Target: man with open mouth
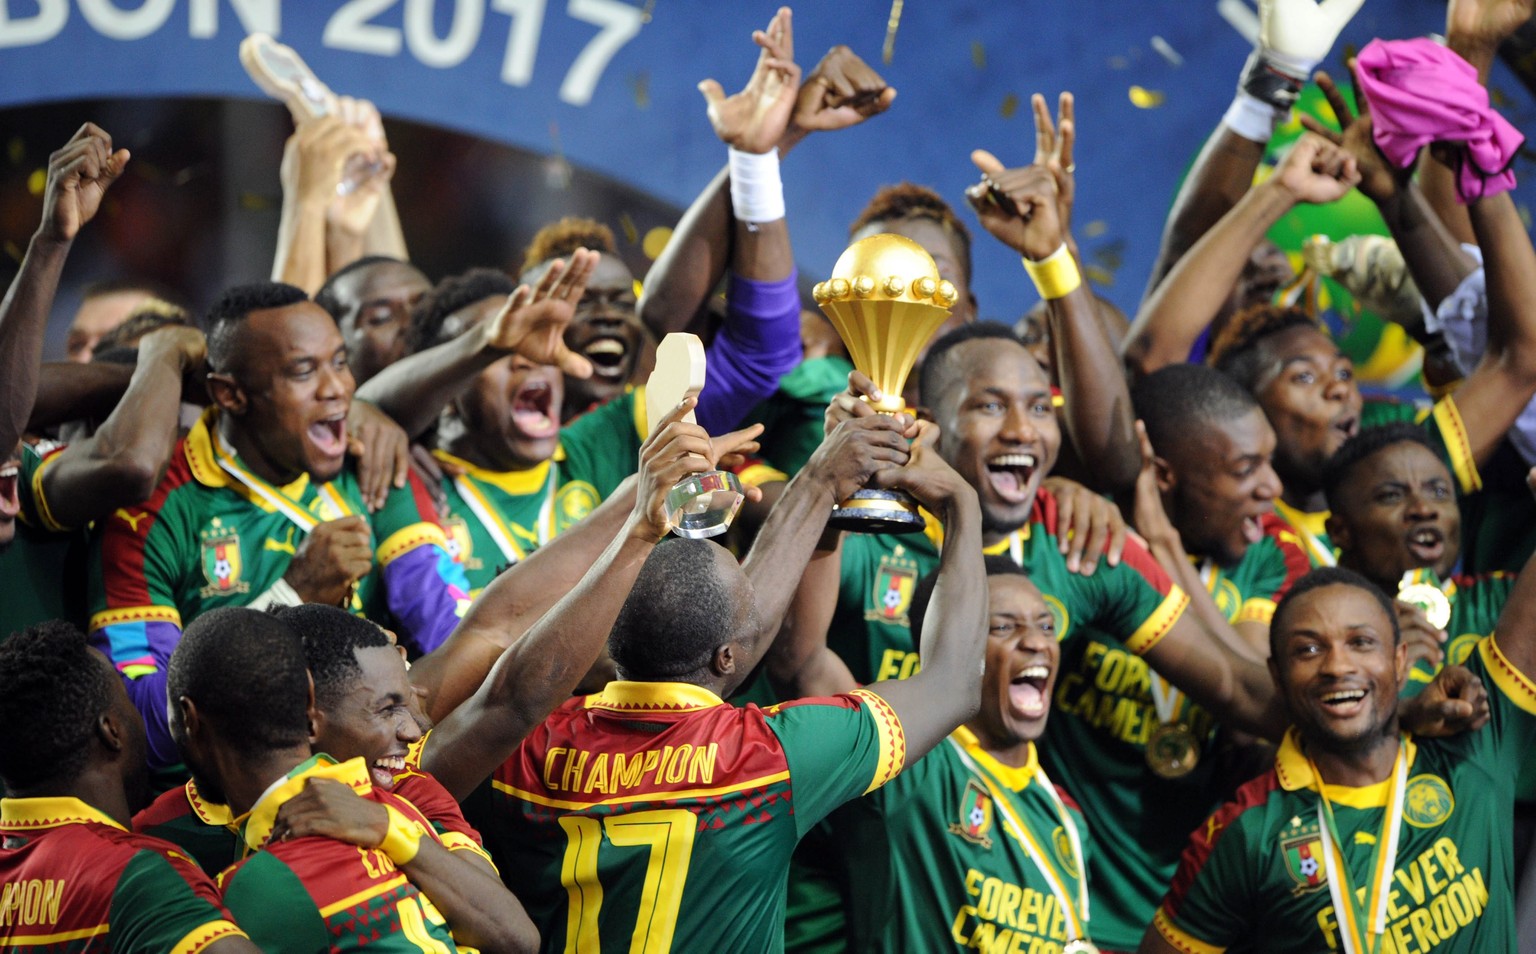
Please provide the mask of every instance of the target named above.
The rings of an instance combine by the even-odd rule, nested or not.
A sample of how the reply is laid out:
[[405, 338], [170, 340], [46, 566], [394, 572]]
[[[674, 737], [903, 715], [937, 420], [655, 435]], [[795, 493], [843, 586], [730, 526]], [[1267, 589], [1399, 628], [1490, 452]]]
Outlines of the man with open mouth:
[[90, 578], [91, 635], [124, 676], [149, 728], [152, 767], [160, 771], [177, 763], [166, 729], [164, 668], [185, 623], [212, 607], [320, 602], [395, 620], [406, 641], [418, 651], [429, 651], [447, 636], [467, 599], [467, 581], [447, 554], [447, 540], [417, 482], [393, 489], [383, 507], [370, 514], [348, 453], [346, 423], [354, 388], [344, 343], [334, 320], [298, 289], [275, 282], [231, 288], [209, 312], [209, 390], [215, 403], [178, 446], [163, 480], [143, 504], [118, 510], [98, 528], [95, 549], [101, 569]]
[[1271, 770], [1256, 778], [1193, 833], [1179, 871], [1139, 949], [1145, 954], [1229, 949], [1275, 952], [1410, 950], [1476, 952], [1516, 950], [1513, 842], [1509, 834], [1516, 778], [1536, 738], [1536, 579], [1521, 579], [1506, 605], [1496, 635], [1479, 638], [1466, 666], [1486, 684], [1491, 718], [1482, 730], [1442, 739], [1419, 738], [1399, 726], [1398, 690], [1410, 667], [1390, 597], [1351, 570], [1335, 567], [1314, 571], [1297, 583], [1277, 607], [1271, 630], [1270, 670], [1293, 721]]

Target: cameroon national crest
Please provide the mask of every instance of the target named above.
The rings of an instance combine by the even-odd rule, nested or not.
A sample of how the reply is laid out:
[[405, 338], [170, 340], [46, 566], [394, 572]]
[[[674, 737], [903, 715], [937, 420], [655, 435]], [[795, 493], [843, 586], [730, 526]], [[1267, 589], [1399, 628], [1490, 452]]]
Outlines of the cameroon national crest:
[[1302, 825], [1300, 818], [1293, 818], [1291, 827], [1282, 832], [1281, 847], [1287, 872], [1295, 883], [1294, 894], [1299, 895], [1310, 892], [1326, 884], [1327, 877], [1320, 830], [1316, 824]]
[[215, 518], [207, 529], [200, 532], [202, 568], [208, 585], [202, 589], [200, 595], [205, 598], [249, 592], [249, 583], [241, 579], [242, 564], [238, 532], [232, 527], [225, 527], [219, 518]]
[[985, 849], [991, 849], [992, 841], [988, 833], [992, 827], [994, 807], [990, 794], [976, 780], [969, 780], [960, 803], [959, 822], [952, 822], [949, 826], [949, 832]]
[[883, 557], [876, 575], [870, 606], [866, 613], [866, 619], [902, 624], [907, 623], [907, 613], [911, 603], [917, 577], [916, 566], [909, 561]]

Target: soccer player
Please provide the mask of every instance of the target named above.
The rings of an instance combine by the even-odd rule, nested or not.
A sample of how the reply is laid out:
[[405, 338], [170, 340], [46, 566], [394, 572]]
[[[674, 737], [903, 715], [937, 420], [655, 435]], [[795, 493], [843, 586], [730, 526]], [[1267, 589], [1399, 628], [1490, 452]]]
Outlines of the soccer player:
[[143, 723], [111, 666], [87, 645], [84, 635], [68, 623], [50, 622], [25, 630], [0, 646], [0, 712], [8, 725], [27, 728], [0, 734], [0, 777], [8, 796], [0, 804], [0, 947], [31, 950], [109, 950], [123, 954], [174, 951], [192, 954], [245, 954], [258, 951], [221, 906], [214, 883], [170, 844], [126, 830], [133, 803], [145, 794], [145, 739]]
[[1508, 832], [1517, 775], [1536, 735], [1536, 604], [1536, 579], [1521, 579], [1500, 617], [1497, 635], [1481, 638], [1467, 664], [1489, 687], [1491, 722], [1480, 731], [1426, 741], [1400, 729], [1396, 694], [1409, 666], [1391, 600], [1364, 578], [1341, 567], [1309, 573], [1283, 599], [1273, 619], [1271, 670], [1294, 720], [1271, 771], [1253, 780], [1193, 835], [1177, 876], [1142, 943], [1142, 953], [1222, 950], [1232, 947], [1265, 952], [1411, 950], [1477, 952], [1514, 950], [1513, 849]]
[[431, 287], [431, 283], [421, 271], [407, 262], [380, 255], [369, 255], [336, 270], [315, 293], [314, 301], [335, 319], [348, 348], [349, 360], [356, 382], [360, 386], [382, 370], [406, 355], [409, 338], [411, 308]]
[[[1044, 730], [1060, 661], [1054, 614], [1021, 568], [1005, 556], [985, 558], [988, 589], [988, 636], [978, 713], [887, 785], [838, 809], [829, 819], [834, 853], [840, 858], [848, 911], [848, 945], [855, 951], [1027, 950], [1088, 937], [1085, 863], [1088, 832], [1075, 805], [1057, 790], [1040, 766], [1036, 745]], [[825, 633], [808, 635], [815, 656], [789, 688], [811, 696], [851, 691], [858, 686], [845, 664], [825, 646]], [[919, 582], [910, 612], [921, 631], [936, 578], [930, 575]]]
[[1443, 652], [1427, 658], [1410, 649], [1411, 671], [1404, 691], [1416, 693], [1446, 664], [1463, 665], [1483, 637], [1490, 636], [1515, 583], [1514, 574], [1459, 575], [1453, 572], [1461, 558], [1461, 520], [1453, 476], [1421, 428], [1404, 421], [1366, 429], [1345, 443], [1330, 461], [1324, 475], [1324, 490], [1329, 507], [1328, 532], [1339, 551], [1339, 564], [1362, 575], [1382, 591], [1425, 607], [1425, 615], [1445, 614], [1434, 626], [1449, 635]]
[[[500, 950], [531, 950], [536, 944], [529, 921], [492, 877], [469, 870], [432, 836], [431, 822], [412, 803], [374, 785], [369, 764], [361, 757], [339, 763], [324, 754], [311, 754], [308, 725], [315, 700], [299, 635], [274, 616], [244, 607], [222, 607], [205, 613], [189, 625], [170, 660], [168, 686], [172, 733], [202, 795], [229, 808], [248, 853], [219, 877], [224, 902], [266, 951], [457, 950], [444, 917], [483, 946]], [[348, 841], [339, 840], [315, 815], [331, 818], [347, 809]], [[295, 813], [284, 809], [306, 797], [330, 809]]]
[[[889, 420], [841, 427], [835, 441], [879, 441], [873, 478], [882, 486], [902, 486], [945, 517], [956, 545], [946, 550], [925, 641], [932, 663], [919, 677], [827, 699], [804, 700], [770, 710], [730, 707], [721, 701], [767, 647], [794, 583], [766, 602], [726, 551], [707, 541], [658, 540], [653, 517], [635, 521], [541, 626], [555, 627], [572, 640], [604, 632], [620, 678], [598, 694], [570, 701], [543, 723], [496, 774], [497, 824], [484, 829], [503, 870], [540, 925], [546, 951], [626, 936], [659, 950], [772, 950], [782, 946], [783, 886], [790, 852], [803, 834], [837, 805], [883, 784], [974, 712], [986, 606], [974, 494], [933, 452], [931, 430], [920, 434], [903, 468], [900, 433]], [[803, 474], [815, 492], [796, 495], [790, 546], [776, 551], [775, 568], [781, 577], [803, 567], [835, 499], [871, 478], [871, 457], [861, 452], [832, 477]]]

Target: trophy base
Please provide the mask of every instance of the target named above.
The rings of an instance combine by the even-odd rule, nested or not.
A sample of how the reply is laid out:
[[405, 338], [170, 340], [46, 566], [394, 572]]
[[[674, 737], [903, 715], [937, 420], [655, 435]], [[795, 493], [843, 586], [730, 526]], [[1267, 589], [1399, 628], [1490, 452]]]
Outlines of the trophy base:
[[711, 471], [690, 476], [676, 484], [668, 494], [664, 505], [671, 531], [682, 538], [703, 539], [719, 535], [727, 530], [745, 498], [739, 479], [731, 472]]
[[856, 492], [836, 506], [828, 523], [829, 528], [851, 532], [888, 534], [921, 533], [925, 528], [925, 520], [919, 512], [919, 506], [911, 496], [903, 491], [865, 488]]

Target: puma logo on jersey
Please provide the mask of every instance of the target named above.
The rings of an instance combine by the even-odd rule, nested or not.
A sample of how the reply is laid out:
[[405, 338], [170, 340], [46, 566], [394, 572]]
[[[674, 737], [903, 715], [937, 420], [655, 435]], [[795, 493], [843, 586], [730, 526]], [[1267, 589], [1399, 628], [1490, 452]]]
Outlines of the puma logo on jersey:
[[148, 512], [142, 511], [135, 514], [130, 512], [124, 508], [120, 508], [114, 512], [114, 516], [118, 517], [128, 524], [133, 532], [138, 533], [138, 522], [149, 516]]
[[264, 539], [263, 546], [264, 551], [272, 551], [285, 553], [296, 556], [296, 549], [293, 543], [294, 528], [289, 526], [284, 540], [280, 542], [270, 537]]

